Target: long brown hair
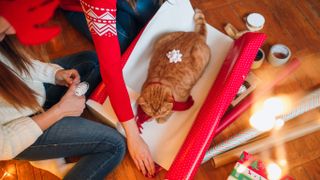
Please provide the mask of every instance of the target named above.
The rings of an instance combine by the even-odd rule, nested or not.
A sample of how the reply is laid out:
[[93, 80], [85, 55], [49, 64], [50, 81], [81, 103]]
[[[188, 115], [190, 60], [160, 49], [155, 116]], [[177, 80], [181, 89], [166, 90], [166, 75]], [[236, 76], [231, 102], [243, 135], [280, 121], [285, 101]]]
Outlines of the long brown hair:
[[[27, 86], [24, 82], [22, 82], [14, 71], [4, 63], [0, 61], [0, 95], [5, 101], [13, 106], [18, 109], [29, 108], [35, 111], [43, 110], [37, 101], [36, 97], [38, 94]], [[16, 73], [23, 73], [30, 76], [28, 68], [31, 64], [29, 57], [27, 57], [25, 53], [23, 53], [21, 47], [16, 41], [13, 37], [6, 37], [0, 44], [0, 53], [6, 57], [10, 61], [13, 66], [18, 72]]]

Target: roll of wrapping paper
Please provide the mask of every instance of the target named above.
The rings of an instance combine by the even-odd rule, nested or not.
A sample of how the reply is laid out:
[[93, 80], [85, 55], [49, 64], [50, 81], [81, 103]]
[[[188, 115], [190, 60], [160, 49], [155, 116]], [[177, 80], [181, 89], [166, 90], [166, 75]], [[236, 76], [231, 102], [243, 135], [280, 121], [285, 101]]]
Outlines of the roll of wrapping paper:
[[234, 42], [233, 48], [229, 52], [209, 93], [205, 101], [196, 118], [194, 123], [177, 155], [164, 179], [192, 179], [194, 176], [215, 134], [215, 131], [220, 120], [235, 96], [249, 71], [258, 50], [263, 43], [267, 35], [260, 33], [246, 33]]
[[217, 129], [216, 130], [216, 135], [220, 134], [223, 130], [236, 120], [236, 118], [240, 115], [246, 110], [254, 103], [259, 99], [255, 98], [256, 97], [260, 97], [266, 94], [284, 79], [297, 69], [300, 65], [300, 60], [296, 58], [293, 58], [290, 63], [287, 64], [281, 72], [277, 75], [275, 79], [273, 79], [269, 82], [265, 83], [265, 85], [258, 87], [254, 92], [254, 94], [252, 93], [249, 95], [236, 106], [226, 114], [223, 117]]
[[245, 151], [251, 154], [258, 153], [270, 148], [287, 142], [298, 138], [314, 132], [320, 130], [320, 124], [319, 120], [315, 120], [298, 126], [294, 126], [293, 128], [287, 129], [283, 129], [277, 133], [274, 134], [261, 139], [257, 140], [224, 153], [217, 156], [212, 159], [212, 163], [214, 167], [219, 167], [229, 163], [237, 160], [243, 151]]
[[[238, 146], [264, 133], [263, 131], [256, 130], [255, 128], [251, 128], [247, 130], [242, 132], [226, 140], [221, 143], [214, 146], [208, 150], [203, 160], [203, 162], [205, 162], [210, 159], [218, 155]], [[308, 95], [301, 99], [299, 103], [297, 103], [296, 107], [291, 110], [287, 113], [279, 116], [275, 119], [281, 119], [284, 121], [288, 121], [304, 113], [312, 110], [316, 108], [320, 107], [320, 88], [315, 90]]]

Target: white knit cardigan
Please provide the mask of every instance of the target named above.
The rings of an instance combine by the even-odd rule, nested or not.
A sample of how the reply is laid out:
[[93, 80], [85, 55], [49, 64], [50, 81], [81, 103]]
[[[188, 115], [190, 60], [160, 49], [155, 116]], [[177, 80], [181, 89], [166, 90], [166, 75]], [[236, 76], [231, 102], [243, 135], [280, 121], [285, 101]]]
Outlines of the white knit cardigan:
[[[17, 109], [5, 101], [0, 94], [0, 160], [6, 160], [14, 158], [16, 156], [21, 152], [34, 143], [38, 137], [42, 134], [42, 130], [40, 128], [29, 116], [35, 113], [30, 109]], [[55, 84], [55, 73], [62, 68], [57, 65], [48, 63], [44, 63], [36, 60], [32, 60], [32, 66], [29, 67], [30, 76], [23, 73], [19, 73], [12, 65], [8, 59], [0, 53], [0, 61], [2, 62], [12, 69], [17, 74], [20, 79], [39, 95], [37, 99], [40, 105], [43, 105], [45, 101], [45, 91], [43, 83], [48, 83]]]

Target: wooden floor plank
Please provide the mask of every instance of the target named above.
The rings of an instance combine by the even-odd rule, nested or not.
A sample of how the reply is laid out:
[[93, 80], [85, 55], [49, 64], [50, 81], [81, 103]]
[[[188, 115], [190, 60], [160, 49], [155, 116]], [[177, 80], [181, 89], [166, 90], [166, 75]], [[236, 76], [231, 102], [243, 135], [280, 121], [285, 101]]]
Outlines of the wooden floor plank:
[[310, 161], [304, 164], [303, 166], [304, 168], [307, 172], [309, 179], [314, 180], [318, 180], [320, 176], [320, 166], [317, 161], [318, 160], [313, 160], [311, 161]]
[[16, 162], [17, 174], [18, 180], [24, 180], [31, 179], [35, 179], [33, 171], [33, 169], [28, 162], [24, 161], [18, 161]]
[[317, 52], [320, 46], [318, 35], [318, 34], [311, 26], [307, 20], [306, 22], [306, 18], [297, 8], [295, 4], [292, 0], [283, 1], [273, 0], [264, 0], [269, 6], [273, 11], [279, 20], [280, 22], [281, 28], [288, 30], [288, 31], [294, 39], [294, 41], [298, 47], [298, 50], [300, 50], [306, 47], [307, 47], [314, 52]]
[[320, 5], [317, 8], [316, 3], [320, 4], [318, 0], [314, 1], [306, 0], [303, 1], [299, 0], [295, 0], [294, 3], [296, 6], [305, 17], [307, 17], [306, 19], [313, 28], [314, 30], [318, 32], [318, 35], [320, 35]]
[[240, 1], [231, 5], [234, 7], [241, 17], [245, 18], [249, 13], [256, 12], [262, 14], [265, 18], [265, 22], [266, 20], [264, 27], [261, 31], [267, 34], [267, 43], [264, 44], [263, 48], [266, 53], [268, 53], [267, 49], [268, 50], [270, 46], [274, 44], [281, 43], [285, 44], [289, 47], [295, 52], [297, 49], [296, 45], [294, 43], [293, 38], [289, 33], [287, 30], [282, 28], [280, 23], [281, 23], [278, 19], [265, 1], [255, 1], [249, 0], [251, 1]]
[[290, 170], [289, 175], [293, 177], [298, 180], [309, 179], [308, 173], [306, 172], [308, 172], [303, 166], [299, 166], [299, 167], [294, 168]]
[[[34, 177], [36, 177], [33, 179], [38, 180], [42, 180], [42, 177], [41, 170], [37, 168], [33, 168]], [[43, 180], [45, 180], [44, 178]]]

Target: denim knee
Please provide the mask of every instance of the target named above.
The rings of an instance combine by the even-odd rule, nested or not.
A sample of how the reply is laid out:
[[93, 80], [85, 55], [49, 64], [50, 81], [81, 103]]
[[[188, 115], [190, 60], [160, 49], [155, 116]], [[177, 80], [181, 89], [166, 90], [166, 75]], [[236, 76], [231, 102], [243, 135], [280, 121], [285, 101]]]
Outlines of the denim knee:
[[121, 140], [119, 139], [115, 149], [116, 149], [114, 153], [118, 155], [116, 155], [117, 159], [116, 157], [117, 160], [117, 164], [119, 164], [123, 159], [126, 153], [126, 142], [124, 136], [123, 138], [121, 134], [120, 137], [121, 135]]
[[98, 136], [100, 140], [101, 138], [100, 145], [102, 145], [98, 148], [96, 148], [96, 152], [110, 151], [114, 151], [114, 153], [117, 153], [122, 156], [125, 154], [126, 150], [126, 142], [124, 137], [116, 130], [107, 126], [103, 125], [100, 125], [102, 126], [96, 128], [95, 131], [97, 138]]

